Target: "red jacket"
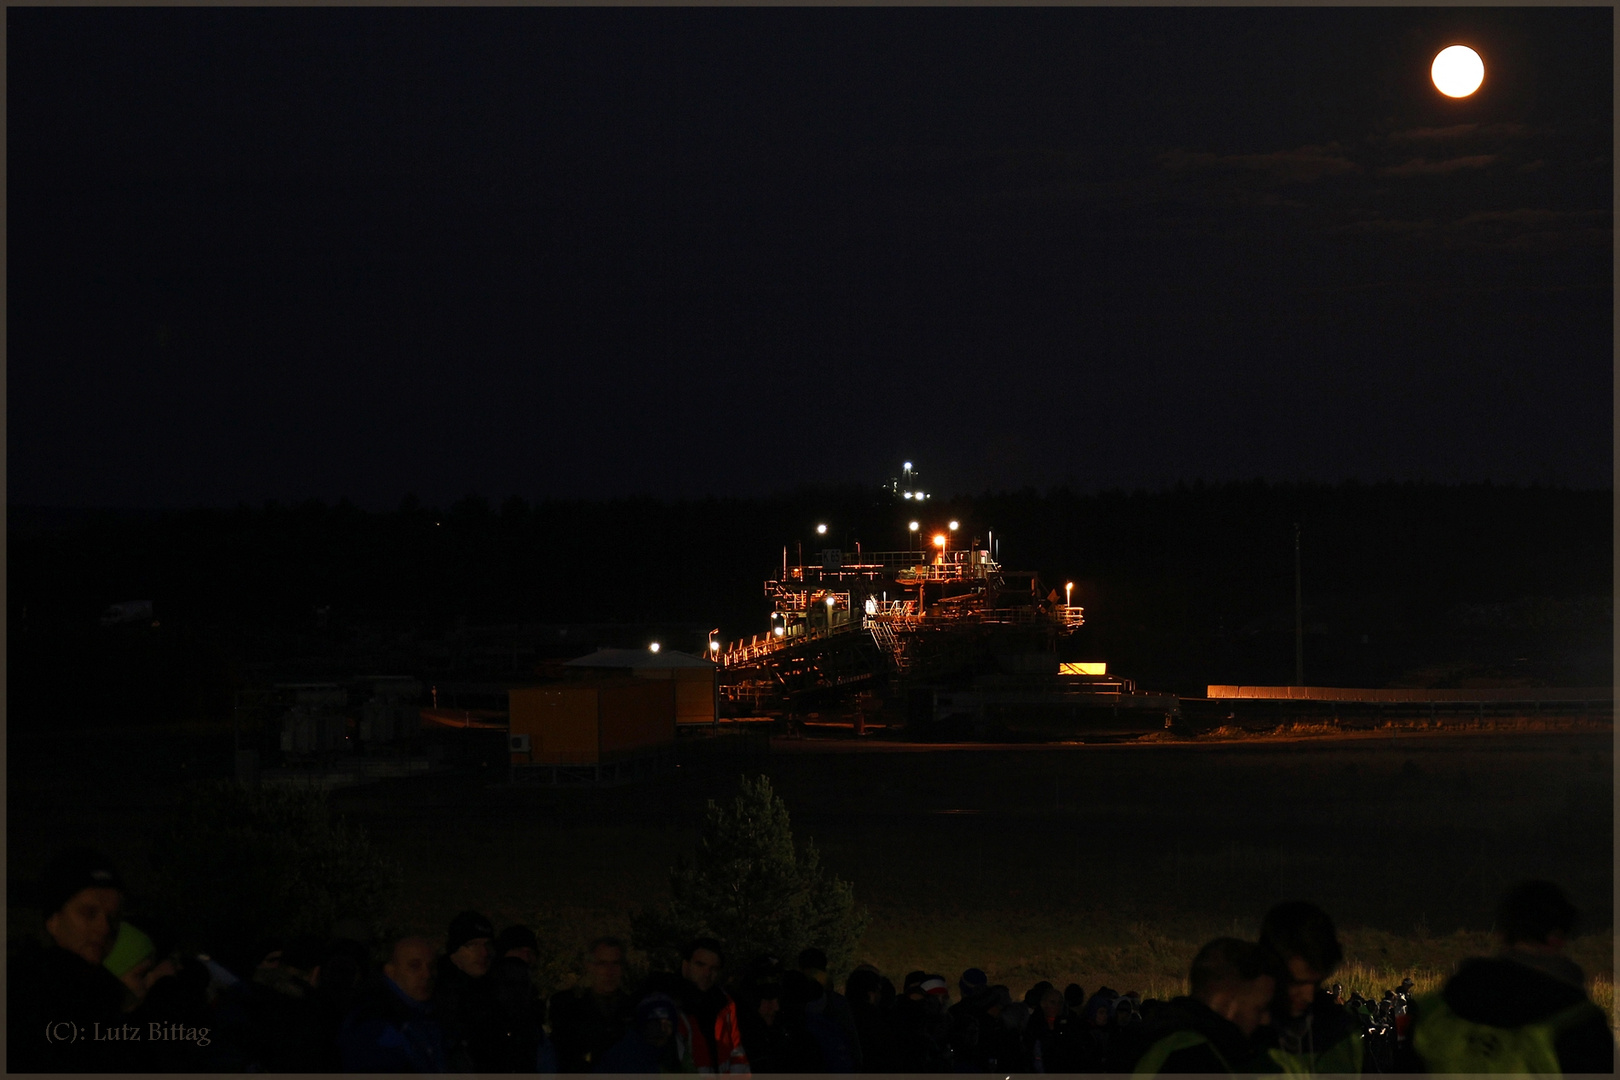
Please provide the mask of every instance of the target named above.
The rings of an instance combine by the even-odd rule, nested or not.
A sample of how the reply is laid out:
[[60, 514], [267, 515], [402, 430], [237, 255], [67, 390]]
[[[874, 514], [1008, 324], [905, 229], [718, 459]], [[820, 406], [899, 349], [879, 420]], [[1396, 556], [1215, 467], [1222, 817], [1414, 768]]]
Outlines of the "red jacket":
[[701, 1075], [728, 1075], [736, 1077], [751, 1077], [751, 1068], [741, 1040], [735, 1001], [727, 994], [725, 1003], [716, 1014], [713, 1030], [714, 1055], [711, 1059], [710, 1040], [702, 1036], [702, 1021], [689, 1013], [686, 1017], [694, 1032], [691, 1049], [693, 1063]]

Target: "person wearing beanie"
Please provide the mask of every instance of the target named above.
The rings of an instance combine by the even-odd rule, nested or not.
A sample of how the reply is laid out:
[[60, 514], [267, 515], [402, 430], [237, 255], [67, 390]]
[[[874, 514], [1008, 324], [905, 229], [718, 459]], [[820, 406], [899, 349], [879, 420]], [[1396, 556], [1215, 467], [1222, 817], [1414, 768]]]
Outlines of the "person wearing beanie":
[[538, 942], [533, 932], [520, 925], [504, 929], [491, 945], [492, 963], [487, 976], [474, 980], [467, 997], [468, 1047], [475, 1068], [481, 1072], [558, 1072], [556, 1049], [545, 1031], [545, 1002], [540, 997], [530, 972], [538, 954]]
[[856, 1073], [864, 1070], [864, 1059], [858, 1031], [850, 1003], [845, 995], [837, 992], [828, 974], [828, 957], [822, 949], [811, 947], [802, 951], [798, 958], [798, 969], [823, 988], [825, 995], [822, 1011], [825, 1016], [838, 1030], [848, 1048]]
[[982, 969], [974, 968], [968, 968], [962, 975], [958, 983], [958, 987], [961, 999], [965, 1000], [975, 996], [987, 990], [989, 984], [987, 975]]
[[1007, 1030], [1000, 1018], [1000, 1004], [990, 990], [987, 974], [981, 969], [971, 968], [963, 972], [958, 982], [961, 999], [947, 1010], [950, 1023], [949, 1040], [958, 1070], [986, 1073], [1015, 1069], [1018, 1062], [1016, 1038], [1009, 1043]]
[[449, 925], [444, 954], [438, 962], [432, 1000], [445, 1036], [447, 1051], [453, 1053], [466, 1048], [471, 1024], [471, 1006], [478, 995], [473, 988], [487, 978], [492, 961], [490, 944], [495, 935], [493, 924], [479, 913], [469, 910], [457, 914]]
[[77, 955], [90, 964], [101, 964], [113, 947], [122, 914], [123, 896], [121, 880], [109, 863], [97, 853], [82, 849], [67, 852], [53, 862], [41, 879], [42, 909], [47, 912], [45, 928], [55, 945]]
[[121, 879], [108, 861], [97, 852], [75, 848], [56, 856], [37, 880], [36, 895], [42, 917], [40, 938], [21, 947], [8, 966], [8, 1067], [11, 1072], [59, 1071], [92, 1072], [119, 1070], [118, 1043], [87, 1039], [49, 1038], [50, 1030], [91, 1032], [122, 1027], [128, 988], [105, 964], [117, 941], [124, 901]]
[[473, 911], [463, 911], [451, 921], [446, 943], [444, 961], [458, 969], [470, 978], [478, 978], [487, 974], [492, 962], [490, 944], [495, 935], [493, 924], [483, 916]]

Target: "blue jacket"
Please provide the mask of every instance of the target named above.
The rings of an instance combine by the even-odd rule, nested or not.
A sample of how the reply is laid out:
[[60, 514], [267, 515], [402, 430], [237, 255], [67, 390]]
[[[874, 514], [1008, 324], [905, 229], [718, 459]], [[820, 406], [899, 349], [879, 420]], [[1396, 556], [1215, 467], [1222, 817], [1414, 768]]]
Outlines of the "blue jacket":
[[431, 1005], [417, 1002], [410, 998], [391, 980], [384, 978], [361, 1001], [345, 1020], [338, 1034], [343, 1070], [350, 1072], [435, 1073], [450, 1072], [443, 1031]]

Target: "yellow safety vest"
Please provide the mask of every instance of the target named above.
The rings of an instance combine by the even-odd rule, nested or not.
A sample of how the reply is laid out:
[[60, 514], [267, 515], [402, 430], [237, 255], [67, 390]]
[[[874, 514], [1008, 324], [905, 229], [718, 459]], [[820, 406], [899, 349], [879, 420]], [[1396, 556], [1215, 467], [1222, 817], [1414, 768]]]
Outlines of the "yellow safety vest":
[[1299, 1076], [1308, 1076], [1320, 1074], [1360, 1074], [1363, 1070], [1365, 1051], [1361, 1034], [1352, 1033], [1344, 1039], [1323, 1051], [1312, 1055], [1295, 1055], [1279, 1048], [1272, 1048], [1267, 1051], [1267, 1057], [1284, 1075]]
[[1419, 999], [1416, 1022], [1411, 1033], [1413, 1048], [1429, 1072], [1448, 1073], [1561, 1075], [1554, 1042], [1562, 1033], [1598, 1009], [1591, 1001], [1582, 1001], [1546, 1019], [1518, 1027], [1498, 1027], [1465, 1020], [1452, 1011], [1438, 992]]
[[1203, 1044], [1209, 1044], [1210, 1050], [1228, 1074], [1233, 1071], [1230, 1065], [1205, 1035], [1193, 1030], [1183, 1030], [1172, 1033], [1153, 1044], [1138, 1062], [1133, 1071], [1133, 1076], [1150, 1077], [1157, 1075], [1170, 1055], [1178, 1051]]

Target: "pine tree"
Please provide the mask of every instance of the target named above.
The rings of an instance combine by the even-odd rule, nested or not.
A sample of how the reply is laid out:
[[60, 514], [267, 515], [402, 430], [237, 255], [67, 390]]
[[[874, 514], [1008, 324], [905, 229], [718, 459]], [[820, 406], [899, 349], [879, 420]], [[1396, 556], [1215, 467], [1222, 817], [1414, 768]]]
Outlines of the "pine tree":
[[823, 949], [835, 974], [847, 969], [868, 914], [855, 903], [852, 885], [823, 870], [814, 841], [808, 839], [801, 850], [795, 843], [787, 808], [763, 775], [756, 780], [742, 778], [738, 795], [728, 808], [710, 800], [699, 845], [693, 854], [680, 858], [670, 873], [670, 900], [633, 917], [632, 926], [637, 945], [648, 952], [655, 963], [671, 966], [688, 940], [701, 935], [717, 936], [725, 945], [730, 967], [735, 971], [759, 954], [769, 954], [790, 965], [802, 949], [813, 946]]

